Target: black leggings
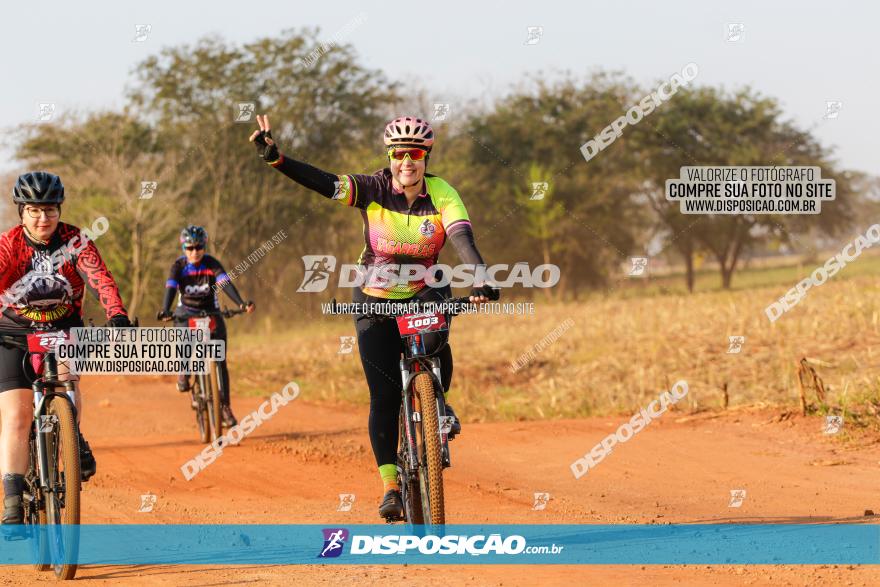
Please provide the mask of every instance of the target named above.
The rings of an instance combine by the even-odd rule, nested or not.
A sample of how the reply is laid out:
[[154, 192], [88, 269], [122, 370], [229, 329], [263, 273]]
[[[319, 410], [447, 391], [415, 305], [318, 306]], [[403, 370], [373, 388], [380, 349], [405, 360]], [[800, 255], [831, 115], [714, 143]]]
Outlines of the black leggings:
[[[354, 316], [360, 356], [370, 393], [369, 435], [377, 465], [395, 464], [399, 433], [398, 419], [402, 401], [402, 381], [399, 362], [401, 358], [402, 343], [395, 319], [379, 321], [361, 315]], [[451, 348], [447, 343], [437, 355], [441, 363], [441, 378], [444, 390], [449, 391], [453, 369], [453, 362]], [[433, 289], [425, 287], [416, 297], [423, 300], [444, 298], [450, 296], [449, 289]], [[389, 302], [366, 295], [357, 288], [353, 297], [354, 302]]]
[[[225, 406], [230, 406], [230, 381], [226, 359], [217, 362], [218, 373], [221, 379], [221, 383], [222, 387], [220, 395], [221, 404]], [[211, 338], [217, 340], [227, 341], [227, 334], [225, 322], [222, 316], [212, 316], [215, 321], [215, 329]], [[188, 318], [197, 316], [197, 314], [190, 313], [178, 306], [173, 315], [175, 327], [188, 327]], [[189, 381], [189, 375], [181, 375]], [[226, 353], [229, 350], [227, 344]]]
[[16, 347], [10, 347], [0, 344], [0, 393], [13, 389], [18, 389], [20, 388], [29, 389], [36, 377], [31, 366], [30, 361], [26, 360], [26, 352]]
[[[14, 389], [30, 389], [36, 377], [30, 362], [26, 357], [26, 352], [16, 347], [0, 344], [0, 393]], [[75, 316], [56, 323], [55, 328], [66, 330], [75, 327], [84, 327], [83, 322], [79, 316]], [[14, 330], [16, 326], [6, 323], [5, 327]], [[25, 338], [27, 330], [22, 330], [21, 337]]]

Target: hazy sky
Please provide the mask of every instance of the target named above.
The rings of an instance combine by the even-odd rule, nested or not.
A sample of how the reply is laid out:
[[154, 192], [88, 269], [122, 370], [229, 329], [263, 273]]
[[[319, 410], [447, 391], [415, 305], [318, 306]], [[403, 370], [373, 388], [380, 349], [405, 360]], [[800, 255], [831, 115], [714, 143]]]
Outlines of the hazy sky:
[[[528, 73], [569, 70], [580, 75], [598, 69], [620, 69], [644, 84], [668, 77], [690, 61], [699, 64], [698, 84], [751, 87], [780, 101], [788, 117], [803, 128], [812, 129], [824, 144], [833, 145], [843, 166], [877, 174], [880, 131], [875, 104], [880, 54], [875, 45], [880, 8], [851, 2], [737, 2], [724, 5], [708, 2], [500, 2], [288, 2], [252, 3], [215, 0], [208, 2], [153, 0], [137, 3], [44, 1], [3, 6], [0, 22], [0, 70], [3, 82], [0, 97], [0, 129], [36, 119], [39, 102], [56, 103], [56, 113], [121, 106], [124, 88], [136, 63], [165, 46], [191, 43], [207, 33], [215, 33], [242, 43], [293, 26], [319, 26], [324, 40], [345, 29], [345, 41], [354, 45], [365, 67], [383, 69], [392, 80], [419, 79], [437, 103], [485, 93], [500, 94]], [[528, 26], [543, 26], [543, 34], [537, 44], [526, 44]], [[0, 171], [14, 167], [8, 146], [0, 150]], [[837, 118], [825, 119], [826, 101], [842, 102]], [[135, 42], [135, 24], [152, 25], [145, 41]], [[743, 24], [740, 41], [729, 42], [728, 24]]]

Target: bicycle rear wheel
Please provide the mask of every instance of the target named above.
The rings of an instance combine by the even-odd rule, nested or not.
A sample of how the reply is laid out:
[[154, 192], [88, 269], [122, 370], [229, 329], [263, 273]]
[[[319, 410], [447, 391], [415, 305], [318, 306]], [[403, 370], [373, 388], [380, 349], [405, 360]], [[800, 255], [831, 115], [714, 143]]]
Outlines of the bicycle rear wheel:
[[426, 526], [441, 526], [445, 524], [444, 491], [442, 477], [443, 468], [437, 405], [433, 381], [427, 372], [415, 375], [413, 383], [415, 388], [418, 410], [421, 415], [420, 422], [416, 427], [419, 447], [419, 477], [423, 516], [423, 521]]
[[53, 431], [47, 434], [48, 475], [47, 484], [50, 490], [45, 497], [47, 521], [47, 531], [53, 569], [57, 578], [63, 580], [73, 579], [76, 573], [79, 541], [80, 505], [81, 478], [78, 429], [71, 404], [64, 399], [57, 397], [50, 397], [47, 413], [57, 418]]
[[35, 542], [34, 547], [34, 553], [38, 560], [34, 565], [35, 570], [40, 571], [48, 571], [53, 569], [49, 562], [42, 562], [49, 560], [49, 553], [48, 534], [46, 531], [48, 520], [45, 510], [39, 510], [35, 515], [35, 523], [39, 529], [39, 534], [34, 537]]

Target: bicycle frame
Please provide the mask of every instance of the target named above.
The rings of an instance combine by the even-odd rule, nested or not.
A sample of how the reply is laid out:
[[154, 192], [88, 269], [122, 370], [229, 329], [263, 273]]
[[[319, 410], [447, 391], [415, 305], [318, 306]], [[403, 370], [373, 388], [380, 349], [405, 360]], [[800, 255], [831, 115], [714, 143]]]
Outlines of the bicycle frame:
[[[37, 378], [32, 385], [34, 397], [34, 434], [40, 486], [41, 491], [54, 493], [56, 489], [47, 485], [48, 473], [48, 456], [46, 448], [46, 435], [50, 432], [44, 432], [42, 424], [46, 412], [45, 407], [49, 398], [58, 398], [69, 403], [76, 419], [76, 408], [75, 397], [76, 389], [75, 382], [71, 380], [65, 381], [58, 380], [57, 361], [54, 351], [47, 350], [42, 356], [43, 366], [43, 375]], [[64, 393], [59, 393], [54, 390], [60, 387], [64, 387]]]
[[[73, 579], [77, 566], [79, 527], [80, 469], [78, 465], [71, 470], [66, 466], [59, 476], [58, 462], [50, 462], [50, 451], [58, 447], [49, 440], [53, 435], [64, 444], [64, 455], [58, 460], [80, 459], [76, 403], [76, 382], [72, 377], [62, 382], [59, 377], [55, 346], [67, 335], [54, 332], [24, 332], [2, 331], [0, 335], [3, 344], [22, 349], [26, 361], [29, 356], [36, 376], [32, 383], [33, 405], [33, 419], [28, 437], [28, 466], [25, 476], [25, 490], [22, 496], [26, 524], [38, 527], [38, 533], [34, 537], [35, 568], [46, 571], [51, 565], [58, 579]], [[69, 522], [60, 522], [62, 511], [70, 514]], [[59, 414], [66, 423], [63, 429]], [[46, 556], [52, 556], [51, 563], [46, 561]]]
[[[220, 408], [221, 388], [223, 384], [223, 376], [220, 372], [220, 366], [216, 366], [210, 366], [206, 373], [199, 373], [193, 374], [194, 379], [192, 395], [197, 404], [196, 415], [203, 442], [206, 438], [210, 440], [215, 440], [223, 435], [222, 417], [219, 412]], [[213, 339], [216, 329], [216, 323], [213, 317], [218, 316], [230, 318], [246, 311], [225, 309], [210, 311], [204, 310], [184, 316], [160, 318], [165, 321], [186, 319], [187, 328], [202, 329], [208, 331], [208, 340]], [[203, 412], [207, 412], [208, 425], [206, 434], [202, 432], [203, 421]], [[216, 379], [216, 385], [212, 383], [212, 379]], [[216, 378], [212, 376], [216, 372]]]
[[[222, 424], [218, 425], [220, 418], [219, 413], [215, 413], [215, 407], [214, 396], [220, 397], [219, 380], [217, 386], [213, 385], [210, 366], [205, 373], [194, 373], [193, 394], [198, 404], [196, 417], [201, 428], [204, 421], [204, 413], [207, 413], [208, 424], [207, 429], [208, 440], [212, 441], [222, 436]], [[206, 331], [208, 340], [213, 339], [216, 329], [216, 323], [211, 313], [203, 312], [197, 315], [188, 317], [187, 322], [188, 327], [192, 329], [200, 329]]]
[[[440, 359], [433, 353], [429, 354], [425, 348], [424, 333], [449, 331], [446, 315], [430, 312], [423, 315], [419, 314], [406, 315], [398, 318], [398, 326], [402, 338], [403, 356], [399, 363], [403, 393], [400, 420], [400, 436], [398, 454], [398, 471], [404, 506], [403, 519], [410, 524], [427, 524], [428, 519], [435, 520], [434, 505], [431, 501], [427, 477], [423, 478], [425, 463], [420, 461], [424, 448], [425, 438], [430, 434], [437, 434], [439, 438], [441, 466], [445, 469], [451, 466], [451, 459], [448, 438], [452, 423], [447, 416], [442, 380]], [[416, 378], [425, 375], [430, 376], [436, 408], [438, 430], [425, 430], [421, 412], [416, 410]], [[418, 444], [420, 439], [417, 426], [421, 426], [421, 449]], [[422, 512], [411, 511], [421, 506]], [[464, 303], [465, 299], [458, 299], [455, 303]], [[418, 497], [410, 494], [418, 491]], [[430, 509], [425, 512], [426, 502]], [[444, 506], [440, 503], [441, 513]], [[395, 520], [387, 519], [389, 523]]]
[[[416, 437], [415, 424], [421, 421], [415, 410], [415, 396], [412, 384], [416, 376], [420, 373], [426, 372], [431, 376], [434, 386], [439, 416], [442, 422], [446, 415], [446, 408], [442, 390], [442, 383], [439, 358], [435, 357], [406, 357], [400, 361], [400, 366], [403, 388], [403, 394], [402, 409], [405, 423], [406, 438], [409, 480], [417, 479], [418, 471], [418, 452], [416, 444]], [[444, 469], [450, 467], [451, 463], [447, 434], [440, 430]], [[424, 364], [429, 361], [430, 367]]]
[[[216, 322], [212, 319], [211, 315], [196, 315], [188, 318], [187, 322], [189, 328], [197, 330], [201, 329], [207, 332], [207, 336], [208, 340], [213, 340], [216, 330]], [[203, 386], [203, 392], [204, 390], [204, 378], [207, 377], [208, 373], [203, 374], [195, 374], [195, 377], [199, 379]]]
[[[423, 301], [406, 314], [397, 318], [397, 324], [402, 340], [402, 357], [399, 363], [402, 387], [402, 398], [398, 426], [400, 431], [397, 452], [397, 468], [404, 508], [403, 517], [386, 517], [387, 524], [402, 520], [412, 525], [423, 524], [443, 526], [445, 517], [442, 487], [442, 470], [451, 466], [448, 434], [452, 425], [451, 418], [447, 416], [441, 373], [441, 361], [436, 355], [440, 348], [426, 350], [424, 338], [425, 333], [448, 331], [448, 316], [456, 313], [455, 306], [471, 304], [469, 297]], [[437, 430], [425, 430], [421, 412], [416, 410], [416, 398], [426, 399], [426, 388], [418, 383], [418, 377], [425, 375], [430, 378], [436, 410], [429, 409], [427, 419]], [[391, 316], [383, 314], [364, 314], [371, 320], [384, 320]], [[438, 434], [439, 451], [433, 441], [429, 445], [424, 441], [432, 434]], [[439, 490], [430, 488], [429, 480], [432, 476], [439, 485]], [[436, 498], [439, 504], [439, 515], [435, 516], [433, 502]], [[444, 304], [454, 309], [436, 309], [436, 304]], [[427, 455], [420, 463], [420, 450]], [[422, 508], [421, 512], [413, 511], [417, 504]], [[335, 297], [330, 304], [337, 308]], [[424, 405], [419, 405], [421, 411], [426, 409]], [[418, 442], [421, 430], [421, 448]]]
[[[32, 429], [37, 469], [41, 492], [54, 492], [55, 488], [48, 486], [48, 456], [46, 448], [46, 434], [43, 430], [42, 419], [46, 414], [48, 401], [56, 398], [69, 404], [76, 420], [76, 382], [71, 379], [64, 381], [59, 380], [57, 357], [51, 341], [55, 337], [40, 338], [39, 342], [32, 342], [32, 333], [4, 332], [0, 334], [6, 344], [19, 347], [31, 356], [39, 356], [42, 367], [42, 374], [38, 374], [32, 384], [33, 400], [33, 422]], [[26, 344], [18, 339], [24, 336], [30, 341]], [[63, 392], [55, 391], [63, 387]]]

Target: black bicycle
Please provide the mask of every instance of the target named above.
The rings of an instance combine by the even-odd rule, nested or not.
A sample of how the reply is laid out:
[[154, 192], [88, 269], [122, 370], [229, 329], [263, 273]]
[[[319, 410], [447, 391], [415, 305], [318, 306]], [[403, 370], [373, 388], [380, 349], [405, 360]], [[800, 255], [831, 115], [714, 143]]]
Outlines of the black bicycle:
[[[447, 315], [454, 315], [466, 305], [472, 305], [467, 296], [426, 302], [411, 303], [416, 312], [393, 317], [382, 315], [370, 315], [371, 320], [396, 319], [401, 338], [401, 355], [400, 367], [403, 386], [403, 395], [399, 421], [400, 432], [397, 462], [398, 478], [404, 509], [403, 517], [386, 516], [386, 523], [404, 521], [411, 526], [422, 526], [424, 530], [430, 532], [445, 524], [445, 508], [443, 478], [443, 470], [451, 466], [448, 438], [453, 422], [452, 416], [447, 416], [441, 377], [441, 363], [437, 355], [448, 341], [449, 325]], [[424, 336], [429, 333], [437, 333], [430, 348], [426, 348]]]
[[34, 543], [35, 568], [42, 571], [52, 569], [59, 580], [71, 580], [76, 575], [79, 540], [81, 473], [80, 462], [79, 431], [74, 398], [76, 390], [74, 381], [60, 381], [58, 373], [58, 364], [55, 353], [58, 344], [66, 339], [65, 331], [0, 331], [0, 341], [7, 346], [20, 348], [25, 351], [25, 360], [29, 359], [37, 376], [32, 386], [34, 394], [34, 417], [29, 436], [29, 463], [25, 478], [26, 487], [23, 498], [25, 529]]
[[[223, 435], [224, 430], [221, 405], [221, 398], [228, 390], [223, 389], [225, 379], [221, 370], [227, 367], [220, 365], [210, 359], [208, 372], [195, 375], [191, 393], [192, 406], [195, 412], [201, 442], [206, 443], [215, 441]], [[188, 317], [188, 328], [207, 330], [213, 339], [216, 329], [215, 316], [222, 316], [228, 318], [247, 312], [245, 310], [226, 309], [211, 311], [204, 310]], [[173, 320], [173, 316], [167, 317], [160, 314], [157, 318], [165, 322]]]

